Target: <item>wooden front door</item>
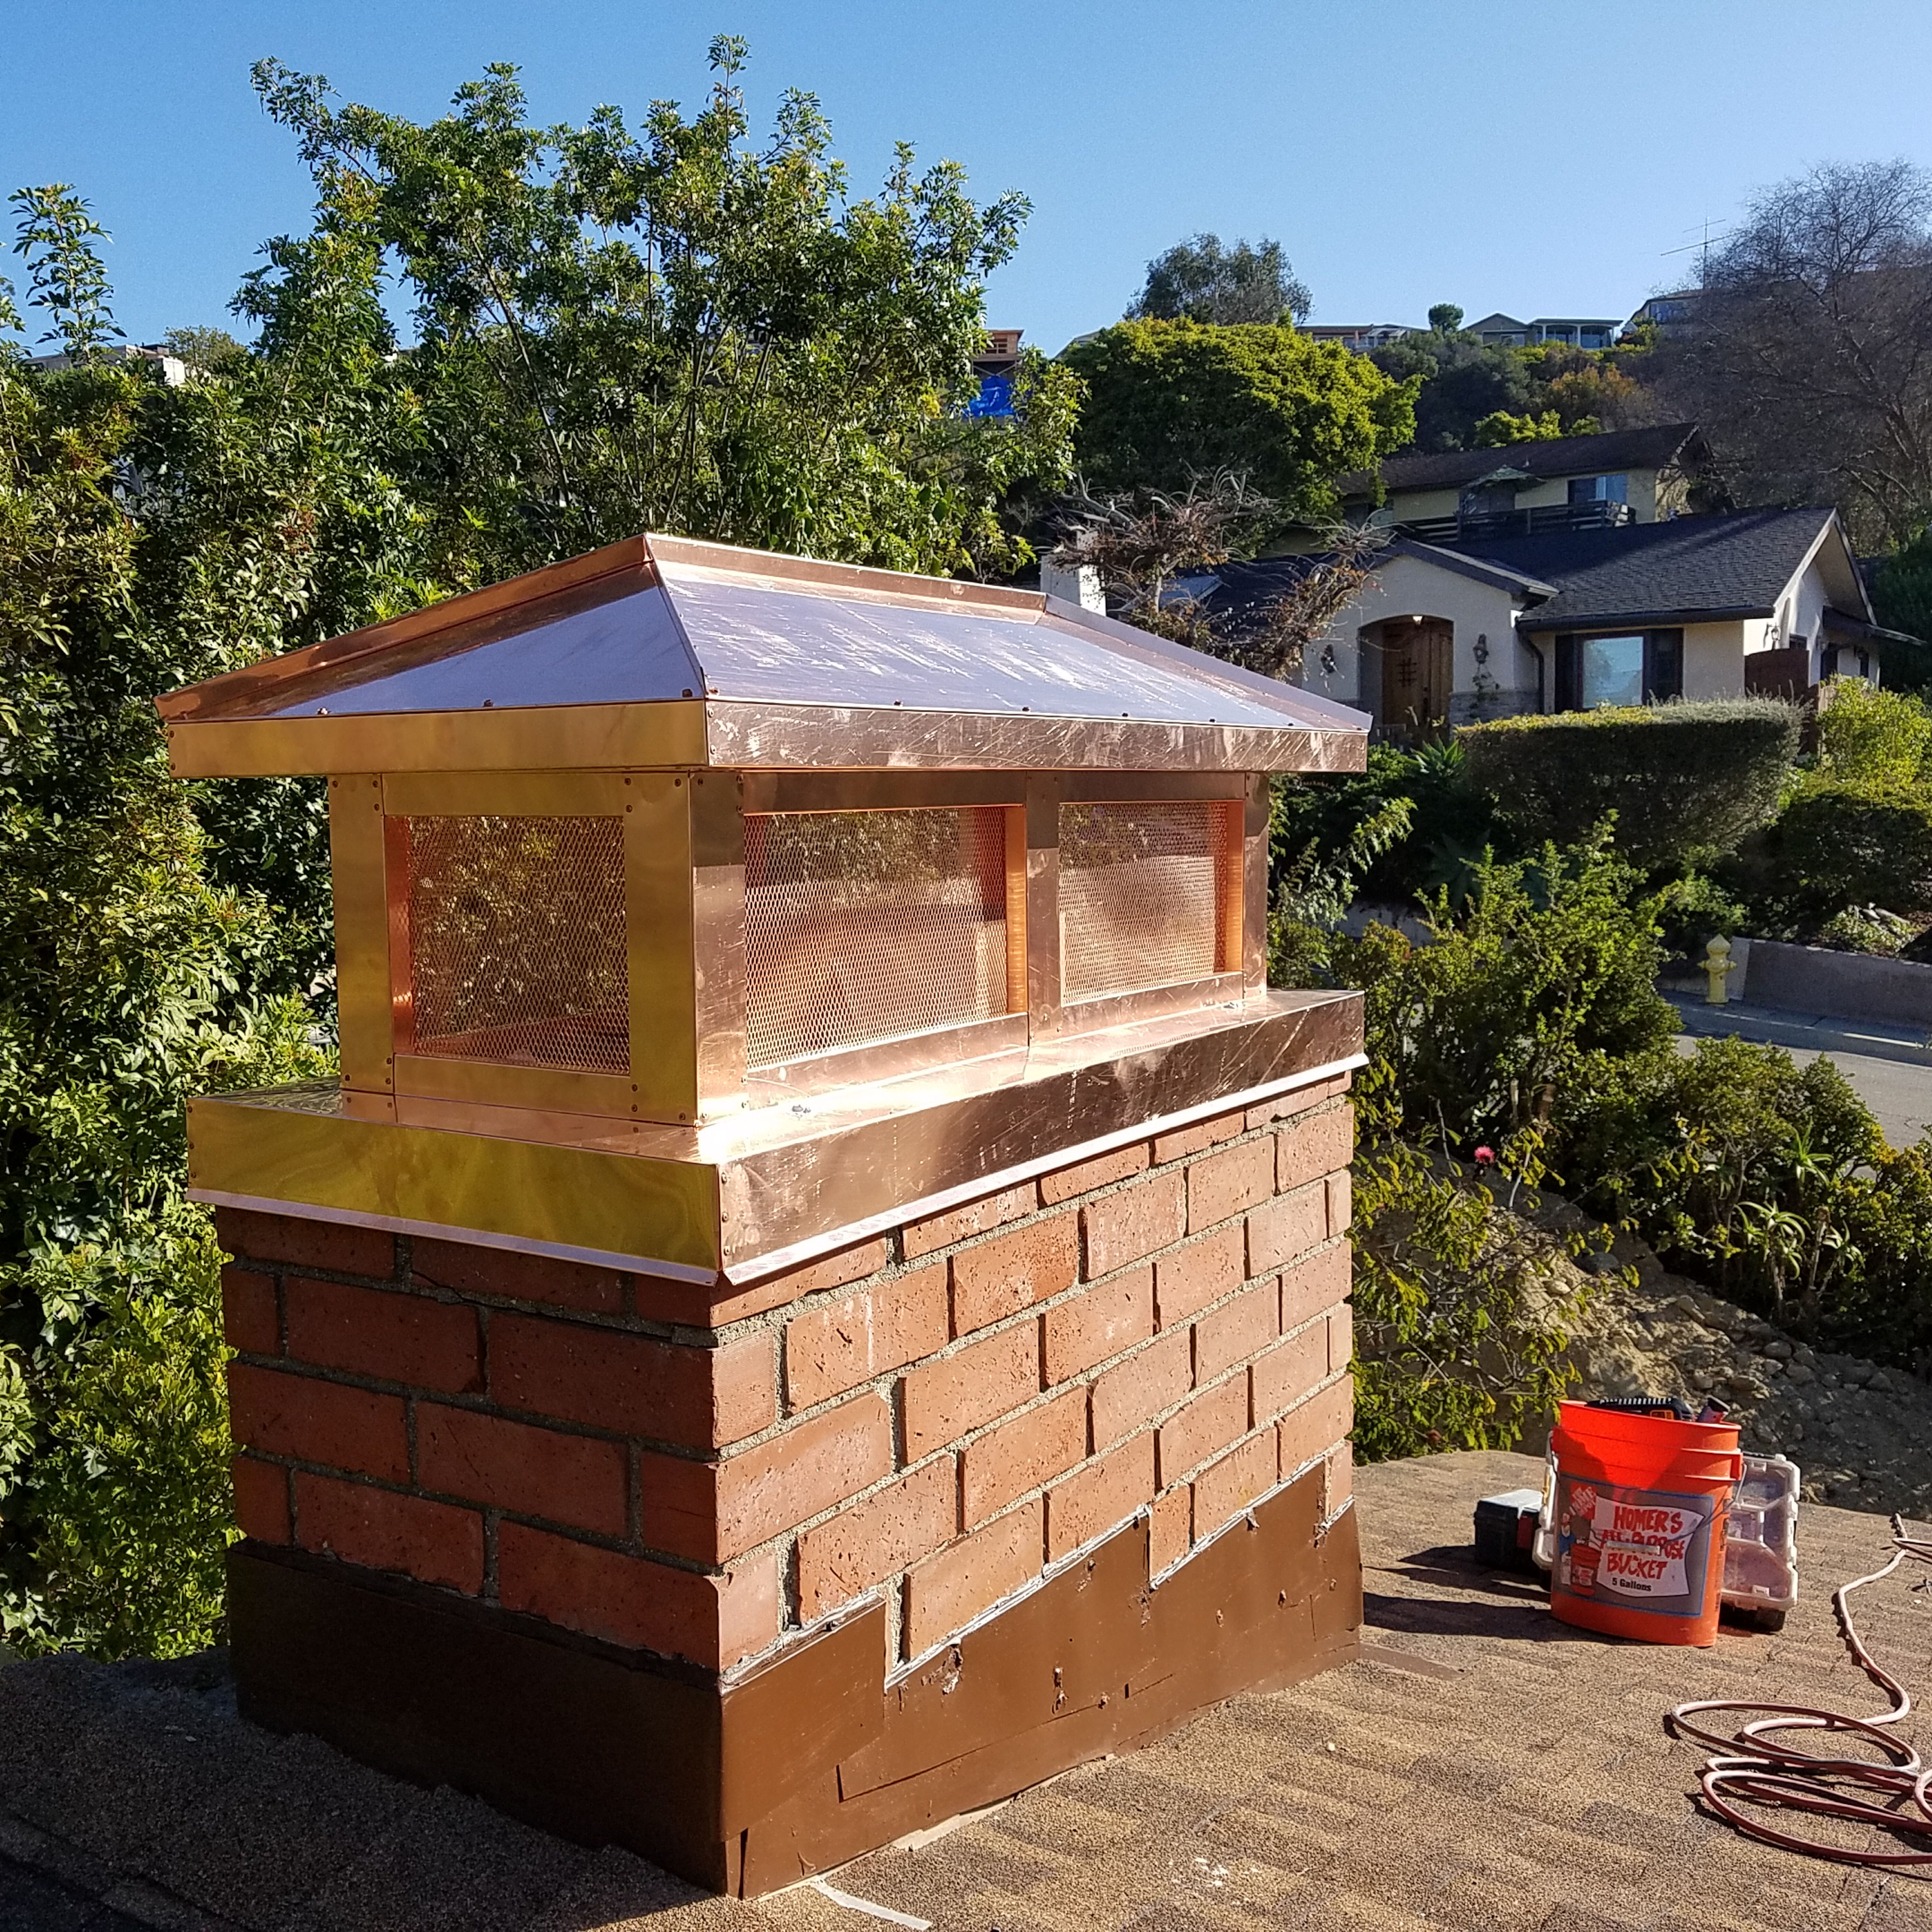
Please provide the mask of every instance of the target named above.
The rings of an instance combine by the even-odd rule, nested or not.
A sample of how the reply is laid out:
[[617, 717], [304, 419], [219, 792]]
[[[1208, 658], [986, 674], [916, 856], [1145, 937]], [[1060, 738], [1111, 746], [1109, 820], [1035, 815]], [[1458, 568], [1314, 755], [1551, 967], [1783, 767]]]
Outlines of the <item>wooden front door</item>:
[[1426, 618], [1420, 622], [1406, 618], [1388, 622], [1383, 628], [1382, 728], [1387, 736], [1404, 742], [1417, 743], [1444, 732], [1449, 710], [1453, 665], [1453, 628], [1448, 621]]

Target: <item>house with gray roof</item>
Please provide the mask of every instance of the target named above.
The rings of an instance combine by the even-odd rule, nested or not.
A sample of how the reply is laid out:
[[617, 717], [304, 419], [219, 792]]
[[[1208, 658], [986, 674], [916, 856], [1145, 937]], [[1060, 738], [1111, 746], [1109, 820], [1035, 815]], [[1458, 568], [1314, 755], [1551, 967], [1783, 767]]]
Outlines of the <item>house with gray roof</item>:
[[[1829, 674], [1876, 675], [1870, 648], [1879, 633], [1846, 535], [1834, 509], [1755, 510], [1644, 524], [1474, 538], [1454, 548], [1396, 536], [1358, 596], [1307, 652], [1299, 681], [1312, 691], [1371, 712], [1385, 735], [1412, 739], [1449, 725], [1511, 715], [1769, 691], [1800, 692]], [[1288, 556], [1225, 566], [1196, 591], [1232, 632], [1319, 560]]]
[[1471, 540], [1655, 522], [1690, 507], [1691, 488], [1709, 460], [1708, 448], [1696, 424], [1682, 422], [1466, 450], [1399, 455], [1384, 460], [1377, 472], [1356, 472], [1339, 478], [1337, 488], [1351, 516], [1427, 542], [1465, 548]]

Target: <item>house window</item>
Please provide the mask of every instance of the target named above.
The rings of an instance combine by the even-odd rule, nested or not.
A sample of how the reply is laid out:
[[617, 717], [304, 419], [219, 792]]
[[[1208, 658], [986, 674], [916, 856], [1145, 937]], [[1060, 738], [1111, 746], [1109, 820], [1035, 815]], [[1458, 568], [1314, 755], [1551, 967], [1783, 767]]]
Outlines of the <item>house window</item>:
[[1568, 500], [1572, 504], [1591, 502], [1610, 502], [1622, 504], [1628, 502], [1628, 476], [1624, 474], [1571, 478], [1568, 482]]
[[1654, 702], [1682, 694], [1682, 633], [1678, 629], [1592, 637], [1562, 636], [1557, 639], [1556, 710], [1573, 710]]

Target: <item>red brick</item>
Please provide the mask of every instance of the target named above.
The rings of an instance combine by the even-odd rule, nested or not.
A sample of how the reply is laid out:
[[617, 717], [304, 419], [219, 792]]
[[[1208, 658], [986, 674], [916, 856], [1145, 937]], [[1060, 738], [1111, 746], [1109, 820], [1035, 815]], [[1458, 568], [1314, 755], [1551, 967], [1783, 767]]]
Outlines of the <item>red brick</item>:
[[1196, 1234], [1238, 1215], [1270, 1198], [1274, 1192], [1274, 1144], [1266, 1138], [1244, 1142], [1196, 1161], [1186, 1170], [1188, 1185], [1187, 1229]]
[[1047, 1560], [1053, 1562], [1127, 1520], [1154, 1496], [1155, 1487], [1155, 1446], [1153, 1431], [1145, 1431], [1121, 1444], [1103, 1456], [1094, 1457], [1047, 1491]]
[[627, 1527], [626, 1454], [620, 1444], [536, 1427], [491, 1414], [423, 1402], [416, 1412], [419, 1482], [422, 1489], [612, 1536], [622, 1535]]
[[1286, 1334], [1304, 1324], [1316, 1314], [1346, 1300], [1352, 1286], [1352, 1257], [1349, 1246], [1344, 1243], [1303, 1262], [1281, 1276], [1281, 1329]]
[[1323, 1188], [1319, 1184], [1292, 1195], [1278, 1197], [1249, 1214], [1246, 1220], [1248, 1249], [1246, 1271], [1250, 1277], [1262, 1276], [1280, 1269], [1327, 1239], [1328, 1222]]
[[1184, 1329], [1172, 1331], [1100, 1375], [1090, 1386], [1091, 1438], [1096, 1448], [1102, 1448], [1127, 1435], [1185, 1397], [1192, 1387], [1191, 1332]]
[[1163, 1330], [1173, 1328], [1238, 1287], [1245, 1278], [1246, 1248], [1244, 1228], [1238, 1223], [1214, 1232], [1160, 1258], [1154, 1264], [1156, 1311], [1158, 1326]]
[[1156, 1163], [1164, 1163], [1190, 1156], [1238, 1136], [1245, 1130], [1244, 1114], [1238, 1111], [1213, 1117], [1156, 1138], [1154, 1143], [1154, 1157]]
[[1328, 1377], [1328, 1370], [1326, 1324], [1317, 1321], [1256, 1359], [1251, 1368], [1252, 1410], [1258, 1421], [1270, 1420], [1295, 1404]]
[[228, 1346], [242, 1353], [269, 1356], [281, 1354], [280, 1328], [274, 1281], [272, 1276], [230, 1264], [222, 1268], [221, 1278], [224, 1338]]
[[1046, 1383], [1051, 1387], [1108, 1360], [1154, 1335], [1153, 1268], [1144, 1266], [1109, 1281], [1084, 1288], [1080, 1294], [1047, 1310], [1043, 1318], [1043, 1360]]
[[708, 1560], [724, 1562], [853, 1496], [890, 1472], [893, 1461], [890, 1411], [884, 1397], [867, 1393], [713, 1466], [716, 1488], [716, 1544]]
[[773, 1306], [851, 1283], [886, 1267], [890, 1258], [886, 1238], [879, 1237], [824, 1256], [802, 1267], [771, 1278], [773, 1292], [783, 1291], [766, 1306]]
[[720, 1349], [692, 1346], [544, 1317], [502, 1314], [491, 1321], [488, 1348], [490, 1387], [493, 1399], [506, 1408], [526, 1411], [622, 1435], [650, 1438], [694, 1448], [712, 1448], [757, 1433], [776, 1420], [775, 1339], [770, 1333], [754, 1333]]
[[1247, 1378], [1241, 1375], [1200, 1393], [1156, 1432], [1160, 1480], [1163, 1487], [1170, 1486], [1189, 1471], [1226, 1450], [1246, 1432], [1250, 1424]]
[[394, 1238], [388, 1233], [305, 1217], [257, 1213], [224, 1208], [217, 1209], [217, 1232], [223, 1247], [240, 1258], [388, 1280], [395, 1272]]
[[622, 1279], [614, 1270], [471, 1244], [413, 1237], [410, 1252], [412, 1279], [418, 1283], [466, 1296], [542, 1303], [582, 1312], [614, 1315], [622, 1312]]
[[958, 1478], [955, 1459], [947, 1454], [920, 1466], [890, 1486], [850, 1505], [797, 1540], [800, 1618], [807, 1623], [938, 1550], [952, 1538], [958, 1528]]
[[726, 1668], [771, 1645], [778, 1634], [780, 1605], [778, 1565], [770, 1554], [719, 1576], [706, 1576], [510, 1522], [498, 1531], [498, 1594], [504, 1606], [610, 1642], [685, 1658], [712, 1670]]
[[641, 1540], [650, 1549], [704, 1562], [715, 1562], [718, 1546], [718, 1462], [643, 1450], [638, 1456]]
[[423, 1582], [445, 1586], [472, 1595], [481, 1593], [484, 1570], [483, 1524], [480, 1514], [418, 1496], [299, 1472], [294, 1476], [296, 1512], [302, 1546], [370, 1568], [406, 1574]]
[[1087, 1391], [1072, 1388], [1000, 1425], [968, 1444], [961, 1454], [962, 1522], [970, 1529], [1018, 1498], [1074, 1467], [1087, 1455]]
[[1346, 1092], [1351, 1082], [1348, 1075], [1336, 1075], [1309, 1086], [1300, 1088], [1246, 1111], [1246, 1125], [1250, 1130], [1270, 1124], [1307, 1111], [1321, 1102]]
[[1200, 1472], [1192, 1481], [1194, 1518], [1198, 1536], [1207, 1537], [1276, 1484], [1277, 1477], [1278, 1443], [1276, 1430], [1270, 1426], [1250, 1437], [1232, 1452]]
[[1048, 1207], [1060, 1204], [1078, 1196], [1120, 1182], [1145, 1170], [1149, 1163], [1149, 1149], [1146, 1142], [1138, 1142], [1040, 1177], [1038, 1185], [1041, 1202]]
[[1352, 1107], [1346, 1104], [1309, 1116], [1282, 1131], [1276, 1138], [1276, 1190], [1285, 1193], [1331, 1172], [1347, 1168], [1354, 1156], [1354, 1120]]
[[1028, 1181], [940, 1213], [907, 1223], [902, 1232], [902, 1253], [907, 1262], [916, 1260], [941, 1248], [988, 1232], [1033, 1212], [1036, 1204], [1034, 1186]]
[[290, 1357], [326, 1367], [444, 1394], [476, 1392], [482, 1386], [478, 1318], [474, 1308], [411, 1294], [292, 1276], [284, 1282], [284, 1296]]
[[1325, 1183], [1328, 1232], [1333, 1236], [1346, 1232], [1352, 1220], [1352, 1177], [1346, 1170], [1328, 1175]]
[[794, 1411], [811, 1407], [889, 1371], [944, 1348], [950, 1335], [946, 1268], [943, 1263], [933, 1263], [830, 1302], [816, 1304], [787, 1324], [784, 1346], [788, 1401]]
[[1352, 1456], [1351, 1447], [1345, 1442], [1324, 1457], [1322, 1514], [1324, 1521], [1334, 1516], [1352, 1496]]
[[1037, 1498], [956, 1544], [911, 1570], [908, 1579], [905, 1623], [905, 1654], [918, 1656], [1038, 1576], [1043, 1563], [1043, 1504]]
[[1186, 1556], [1190, 1547], [1192, 1493], [1190, 1486], [1182, 1484], [1157, 1495], [1152, 1508], [1150, 1526], [1150, 1576], [1159, 1575]]
[[1276, 1339], [1279, 1302], [1275, 1282], [1269, 1281], [1251, 1287], [1197, 1322], [1195, 1328], [1195, 1373], [1197, 1383], [1207, 1383], [1238, 1363], [1254, 1358]]
[[1146, 1258], [1180, 1238], [1184, 1229], [1185, 1190], [1184, 1172], [1176, 1169], [1150, 1174], [1112, 1194], [1084, 1202], [1080, 1210], [1085, 1248], [1085, 1273], [1088, 1279], [1096, 1279]]
[[1283, 1476], [1290, 1475], [1340, 1442], [1353, 1427], [1353, 1388], [1352, 1378], [1345, 1376], [1289, 1412], [1280, 1422], [1280, 1466]]
[[903, 1390], [906, 1454], [909, 1462], [952, 1443], [973, 1430], [1022, 1406], [1040, 1390], [1037, 1324], [1028, 1322], [992, 1334], [952, 1355], [915, 1366], [904, 1377]]
[[288, 1470], [285, 1468], [245, 1456], [236, 1456], [230, 1462], [236, 1520], [244, 1535], [266, 1544], [286, 1544], [292, 1540]]
[[953, 1334], [962, 1336], [1064, 1291], [1073, 1285], [1078, 1275], [1078, 1228], [1073, 1214], [1052, 1216], [954, 1255], [951, 1258]]
[[400, 1484], [408, 1480], [409, 1456], [403, 1400], [397, 1396], [376, 1394], [316, 1378], [231, 1362], [227, 1370], [232, 1432], [237, 1447], [365, 1474]]
[[1336, 1372], [1348, 1366], [1352, 1358], [1352, 1310], [1346, 1305], [1333, 1310], [1328, 1317], [1328, 1365], [1330, 1373]]
[[640, 1273], [632, 1280], [634, 1312], [644, 1319], [698, 1328], [720, 1328], [862, 1279], [887, 1267], [891, 1256], [883, 1236], [830, 1255], [800, 1268], [734, 1288], [721, 1276], [710, 1282], [688, 1282]]

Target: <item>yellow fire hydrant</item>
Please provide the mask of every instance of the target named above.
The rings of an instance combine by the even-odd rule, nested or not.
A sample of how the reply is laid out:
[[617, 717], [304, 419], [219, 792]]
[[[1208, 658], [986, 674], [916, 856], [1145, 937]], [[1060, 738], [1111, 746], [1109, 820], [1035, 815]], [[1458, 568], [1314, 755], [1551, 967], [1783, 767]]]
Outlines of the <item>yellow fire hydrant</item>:
[[1720, 935], [1712, 938], [1707, 944], [1703, 969], [1708, 976], [1706, 1004], [1722, 1005], [1726, 1002], [1726, 979], [1738, 964], [1731, 957], [1730, 942]]

